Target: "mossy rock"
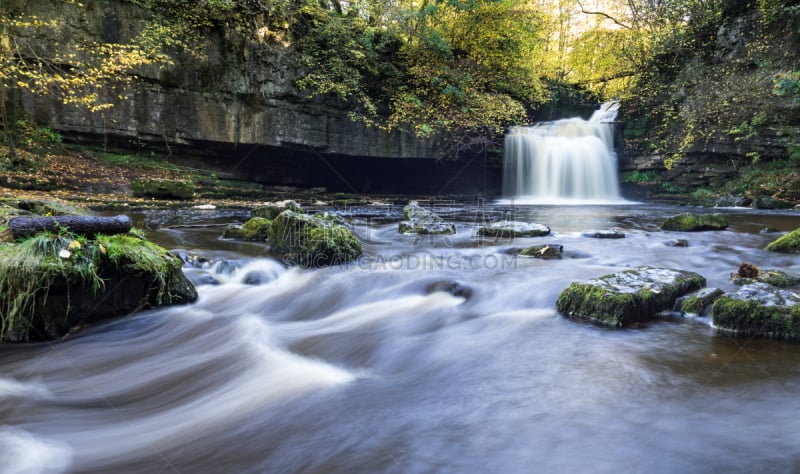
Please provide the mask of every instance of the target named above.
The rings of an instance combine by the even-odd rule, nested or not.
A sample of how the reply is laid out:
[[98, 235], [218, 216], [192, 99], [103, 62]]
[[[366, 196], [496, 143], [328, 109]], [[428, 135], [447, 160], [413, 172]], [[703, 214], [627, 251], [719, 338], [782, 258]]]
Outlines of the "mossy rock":
[[747, 278], [735, 276], [731, 279], [733, 283], [739, 285], [746, 285], [758, 282], [765, 283], [776, 287], [785, 288], [791, 287], [800, 284], [800, 276], [787, 273], [781, 270], [773, 269], [763, 269], [758, 272], [758, 276], [754, 278]]
[[269, 232], [269, 239], [272, 250], [283, 258], [286, 262], [306, 267], [317, 267], [347, 263], [356, 259], [363, 253], [361, 243], [347, 227], [336, 223], [331, 219], [318, 216], [310, 216], [292, 211], [283, 211], [273, 222]]
[[654, 318], [661, 311], [673, 308], [678, 297], [705, 287], [706, 281], [701, 275], [688, 271], [646, 267], [638, 268], [603, 276], [586, 282], [574, 282], [560, 294], [556, 304], [559, 312], [571, 318], [582, 319], [606, 325], [620, 327]]
[[541, 224], [516, 221], [498, 221], [479, 228], [477, 233], [481, 236], [494, 237], [503, 237], [507, 238], [516, 237], [536, 237], [549, 235], [552, 230], [548, 227]]
[[274, 220], [282, 211], [290, 210], [299, 213], [303, 213], [301, 206], [296, 201], [290, 200], [264, 204], [255, 208], [250, 211], [250, 218], [262, 218], [270, 220]]
[[798, 228], [778, 238], [767, 246], [767, 250], [775, 252], [786, 253], [800, 253], [800, 228]]
[[16, 244], [0, 244], [0, 314], [2, 318], [1, 341], [57, 340], [75, 328], [130, 314], [143, 309], [166, 305], [193, 302], [197, 297], [196, 289], [182, 272], [180, 259], [171, 255], [164, 249], [135, 235], [97, 236], [93, 241], [80, 236], [40, 234]]
[[398, 231], [402, 234], [436, 235], [443, 234], [456, 234], [456, 228], [454, 224], [445, 222], [441, 217], [429, 210], [423, 208], [415, 203], [411, 203], [404, 207], [404, 220], [398, 224]]
[[555, 244], [546, 244], [544, 245], [540, 245], [528, 247], [521, 250], [519, 254], [521, 256], [543, 259], [563, 259], [563, 246]]
[[715, 300], [725, 293], [719, 288], [704, 288], [685, 297], [680, 299], [680, 309], [682, 313], [687, 314], [704, 315], [709, 307], [710, 308]]
[[718, 230], [722, 230], [728, 227], [728, 222], [726, 217], [722, 214], [695, 214], [685, 213], [666, 219], [661, 226], [663, 230], [688, 232]]
[[192, 200], [195, 190], [193, 182], [179, 180], [155, 179], [145, 178], [134, 180], [131, 184], [132, 192], [135, 197], [140, 197], [169, 200]]
[[250, 219], [240, 226], [233, 225], [226, 228], [223, 232], [222, 237], [226, 239], [230, 239], [250, 241], [267, 241], [269, 236], [269, 231], [272, 225], [272, 221], [264, 218], [255, 217]]
[[800, 296], [795, 292], [780, 289], [764, 283], [756, 283], [742, 287], [737, 293], [726, 295], [717, 299], [712, 306], [713, 324], [720, 329], [744, 335], [800, 340]]

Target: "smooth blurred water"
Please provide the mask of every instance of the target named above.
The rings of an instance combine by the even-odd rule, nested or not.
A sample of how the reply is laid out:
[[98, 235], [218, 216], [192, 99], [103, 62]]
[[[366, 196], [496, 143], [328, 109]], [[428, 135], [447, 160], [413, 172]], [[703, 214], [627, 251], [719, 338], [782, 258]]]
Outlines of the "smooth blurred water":
[[[728, 277], [743, 261], [800, 273], [800, 259], [763, 250], [778, 234], [760, 234], [765, 226], [784, 231], [800, 226], [798, 214], [729, 209], [730, 230], [701, 233], [660, 232], [659, 221], [684, 209], [652, 206], [538, 207], [483, 206], [448, 203], [434, 209], [457, 224], [456, 236], [418, 237], [397, 234], [400, 207], [345, 209], [343, 213], [365, 244], [365, 258], [348, 266], [315, 270], [285, 267], [270, 256], [267, 244], [222, 241], [219, 227], [173, 227], [244, 220], [246, 211], [160, 211], [132, 215], [154, 240], [170, 248], [238, 262], [243, 266], [231, 275], [215, 275], [214, 268], [186, 270], [190, 273], [208, 272], [222, 284], [200, 286], [197, 304], [151, 311], [93, 328], [61, 343], [0, 346], [0, 473], [291, 472], [328, 473], [377, 472], [788, 472], [800, 467], [800, 344], [717, 334], [706, 318], [668, 318], [630, 329], [616, 330], [570, 321], [555, 312], [555, 299], [569, 283], [644, 264], [695, 271], [707, 277], [710, 286], [733, 289]], [[474, 235], [480, 222], [506, 218], [543, 223], [554, 229], [551, 236], [525, 239], [486, 239]], [[547, 242], [564, 245], [566, 259], [547, 261], [514, 257], [512, 249]], [[587, 239], [582, 233], [615, 228], [628, 234], [620, 240]], [[253, 270], [265, 275], [263, 286], [244, 285], [243, 276]], [[437, 291], [457, 281], [466, 297]], [[689, 248], [667, 246], [675, 238], [688, 239]]]

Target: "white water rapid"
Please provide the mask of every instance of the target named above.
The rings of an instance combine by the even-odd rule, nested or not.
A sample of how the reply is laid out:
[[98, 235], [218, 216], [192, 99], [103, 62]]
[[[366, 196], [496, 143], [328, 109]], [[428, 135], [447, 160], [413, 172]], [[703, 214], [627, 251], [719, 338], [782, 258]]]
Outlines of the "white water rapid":
[[613, 124], [620, 104], [614, 101], [605, 103], [587, 120], [572, 118], [538, 124], [527, 127], [513, 127], [505, 138], [503, 195], [510, 201], [522, 204], [594, 204], [625, 203], [620, 195], [617, 173], [617, 159], [613, 145]]

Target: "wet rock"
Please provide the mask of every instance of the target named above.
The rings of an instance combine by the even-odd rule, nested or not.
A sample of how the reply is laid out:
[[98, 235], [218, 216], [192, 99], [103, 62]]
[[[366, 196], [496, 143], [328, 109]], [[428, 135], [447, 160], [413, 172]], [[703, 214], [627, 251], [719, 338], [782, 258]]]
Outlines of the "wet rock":
[[733, 331], [738, 334], [800, 340], [800, 294], [793, 291], [780, 289], [765, 283], [753, 283], [743, 287], [735, 293], [722, 296], [715, 301], [712, 307], [713, 324], [723, 330]]
[[661, 311], [673, 308], [678, 297], [699, 289], [705, 286], [705, 279], [698, 274], [686, 271], [643, 266], [638, 268], [607, 275], [584, 282], [574, 282], [561, 293], [557, 301], [557, 310], [570, 318], [584, 319], [603, 324], [618, 327], [653, 318]]
[[257, 270], [253, 270], [248, 272], [244, 275], [242, 279], [242, 283], [246, 285], [257, 286], [265, 284], [273, 280], [274, 278], [266, 272]]
[[257, 217], [253, 217], [240, 226], [232, 225], [228, 227], [223, 231], [222, 238], [229, 239], [249, 241], [268, 241], [269, 231], [272, 225], [272, 221], [265, 218]]
[[713, 203], [714, 207], [749, 207], [752, 203], [751, 199], [741, 195], [724, 195], [716, 198]]
[[708, 310], [716, 299], [725, 293], [719, 288], [703, 288], [703, 289], [678, 299], [676, 306], [683, 314], [692, 314], [702, 316], [706, 314]]
[[767, 246], [767, 250], [775, 252], [786, 253], [800, 253], [800, 228], [798, 228], [778, 238]]
[[544, 245], [540, 245], [528, 247], [521, 250], [519, 254], [521, 256], [544, 259], [559, 259], [563, 258], [563, 246], [556, 244], [546, 244]]
[[188, 272], [187, 277], [195, 286], [210, 285], [215, 286], [220, 284], [219, 280], [207, 273], [203, 272]]
[[684, 239], [674, 239], [669, 241], [665, 242], [665, 245], [673, 247], [687, 247], [690, 245], [689, 244], [688, 240]]
[[613, 230], [607, 230], [603, 231], [597, 231], [585, 233], [582, 236], [590, 238], [607, 239], [618, 239], [625, 238], [625, 233], [619, 231]]
[[759, 231], [762, 234], [774, 233], [779, 232], [779, 230], [768, 226], [763, 228]]
[[453, 281], [443, 281], [439, 282], [436, 282], [427, 286], [426, 291], [428, 294], [436, 292], [446, 292], [453, 296], [468, 299], [472, 296], [473, 290], [460, 284], [459, 282]]
[[286, 200], [270, 203], [266, 203], [263, 205], [255, 208], [250, 211], [250, 218], [261, 218], [269, 220], [274, 220], [282, 211], [289, 210], [299, 213], [303, 213], [303, 210], [297, 202], [292, 200]]
[[141, 197], [159, 199], [192, 200], [194, 193], [194, 184], [189, 181], [160, 179], [141, 178], [133, 180], [131, 187], [134, 197]]
[[767, 196], [757, 197], [753, 202], [753, 207], [757, 209], [789, 209], [793, 207], [795, 203], [788, 201], [784, 200]]
[[800, 284], [800, 276], [787, 273], [781, 270], [773, 269], [762, 269], [754, 275], [745, 276], [741, 275], [742, 271], [732, 276], [732, 283], [739, 285], [747, 285], [758, 282], [765, 283], [776, 287], [787, 288]]
[[242, 267], [242, 265], [240, 262], [231, 260], [220, 260], [217, 264], [214, 270], [216, 274], [226, 275], [230, 275]]
[[411, 203], [404, 208], [404, 220], [399, 223], [398, 229], [401, 234], [418, 234], [422, 235], [441, 234], [456, 234], [455, 224], [447, 223], [439, 216], [431, 211], [423, 208], [415, 203]]
[[688, 232], [689, 231], [697, 231], [722, 230], [728, 227], [728, 222], [726, 218], [723, 214], [696, 214], [684, 213], [670, 218], [664, 221], [661, 226], [663, 230]]
[[477, 233], [481, 236], [494, 237], [536, 237], [548, 235], [552, 230], [548, 227], [541, 224], [516, 221], [498, 221], [479, 228]]
[[347, 263], [359, 257], [362, 253], [361, 243], [348, 228], [332, 221], [318, 216], [310, 216], [288, 210], [283, 212], [274, 220], [269, 232], [269, 240], [273, 251], [283, 257], [284, 262], [309, 267], [315, 267]]

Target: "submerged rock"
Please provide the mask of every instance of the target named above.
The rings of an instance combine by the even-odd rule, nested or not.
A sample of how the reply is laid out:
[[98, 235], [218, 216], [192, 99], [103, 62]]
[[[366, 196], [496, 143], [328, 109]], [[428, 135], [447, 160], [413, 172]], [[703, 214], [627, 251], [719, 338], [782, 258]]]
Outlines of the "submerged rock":
[[625, 233], [615, 230], [607, 230], [603, 231], [597, 231], [585, 233], [583, 235], [584, 237], [602, 239], [618, 239], [625, 238]]
[[272, 225], [272, 221], [265, 218], [257, 217], [253, 217], [240, 226], [233, 225], [229, 226], [223, 231], [222, 238], [229, 239], [252, 241], [268, 241], [269, 231]]
[[767, 250], [775, 252], [786, 253], [800, 253], [800, 228], [798, 228], [778, 238], [767, 246]]
[[423, 208], [414, 202], [404, 207], [404, 220], [399, 223], [398, 229], [401, 234], [418, 234], [422, 235], [439, 234], [455, 234], [456, 230], [455, 225], [451, 223], [446, 223], [441, 217], [429, 210]]
[[800, 340], [800, 296], [797, 292], [780, 289], [765, 283], [753, 283], [743, 287], [735, 293], [722, 296], [715, 301], [712, 307], [713, 324], [721, 329], [732, 331], [738, 334]]
[[481, 236], [494, 237], [534, 237], [549, 235], [552, 229], [544, 225], [535, 223], [530, 223], [518, 221], [498, 221], [479, 228], [477, 233]]
[[307, 267], [316, 267], [347, 263], [359, 257], [362, 253], [361, 243], [347, 227], [336, 223], [332, 220], [317, 216], [310, 216], [288, 210], [283, 212], [274, 220], [269, 232], [269, 239], [273, 252], [281, 255], [286, 262]]
[[446, 292], [453, 296], [468, 299], [472, 296], [473, 290], [467, 287], [465, 287], [457, 281], [441, 281], [430, 284], [426, 288], [426, 292], [430, 294], [436, 292]]
[[665, 245], [673, 247], [689, 247], [689, 243], [688, 240], [684, 239], [675, 239], [665, 242]]
[[704, 315], [716, 299], [725, 293], [719, 288], [704, 288], [678, 300], [678, 305], [681, 312], [687, 314]]
[[619, 327], [632, 323], [653, 318], [661, 311], [673, 308], [678, 297], [706, 286], [706, 281], [701, 275], [692, 272], [643, 266], [638, 268], [607, 275], [584, 282], [574, 282], [561, 293], [557, 301], [557, 310], [570, 318], [586, 319], [598, 323]]
[[303, 210], [297, 202], [292, 200], [286, 200], [270, 203], [266, 203], [263, 205], [255, 208], [250, 211], [250, 218], [261, 218], [271, 220], [275, 219], [279, 214], [286, 210], [290, 210], [299, 213], [303, 213]]
[[0, 320], [2, 324], [0, 339], [8, 341], [48, 340], [62, 337], [72, 328], [126, 315], [144, 309], [166, 305], [193, 302], [197, 297], [196, 289], [181, 271], [182, 261], [162, 248], [135, 235], [121, 234], [110, 236], [99, 236], [94, 240], [72, 235], [41, 234], [21, 242], [0, 245]]
[[556, 244], [547, 244], [543, 245], [532, 246], [522, 249], [519, 253], [520, 256], [544, 259], [559, 259], [563, 258], [563, 246]]
[[666, 219], [660, 227], [664, 230], [689, 232], [715, 230], [722, 230], [728, 227], [728, 222], [726, 218], [723, 214], [693, 214], [685, 213]]

